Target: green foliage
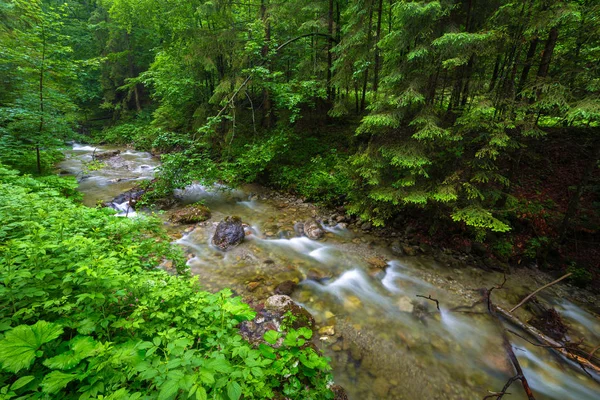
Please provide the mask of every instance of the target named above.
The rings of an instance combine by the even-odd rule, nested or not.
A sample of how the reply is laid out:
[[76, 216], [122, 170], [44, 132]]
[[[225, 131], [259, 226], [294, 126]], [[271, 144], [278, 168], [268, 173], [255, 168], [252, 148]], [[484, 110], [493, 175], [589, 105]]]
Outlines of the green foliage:
[[[60, 192], [69, 192], [74, 186], [73, 179], [59, 184], [59, 178], [33, 179], [0, 166], [0, 278], [3, 284], [0, 288], [0, 391], [2, 398], [42, 398], [83, 399], [100, 397], [173, 399], [179, 396], [206, 399], [272, 398], [279, 392], [290, 398], [317, 399], [331, 398], [327, 361], [304, 344], [313, 332], [289, 330], [282, 349], [263, 346], [256, 348], [244, 341], [237, 331], [239, 322], [254, 318], [255, 312], [239, 298], [232, 298], [229, 289], [213, 294], [200, 290], [197, 279], [186, 275], [181, 250], [172, 246], [159, 221], [149, 216], [135, 219], [115, 218], [113, 210], [86, 208], [63, 197]], [[181, 274], [171, 275], [155, 267], [167, 259], [172, 260]]]
[[593, 277], [592, 273], [587, 269], [583, 267], [578, 266], [574, 263], [571, 263], [567, 269], [567, 272], [572, 274], [568, 279], [576, 285], [581, 287], [585, 287], [592, 283]]

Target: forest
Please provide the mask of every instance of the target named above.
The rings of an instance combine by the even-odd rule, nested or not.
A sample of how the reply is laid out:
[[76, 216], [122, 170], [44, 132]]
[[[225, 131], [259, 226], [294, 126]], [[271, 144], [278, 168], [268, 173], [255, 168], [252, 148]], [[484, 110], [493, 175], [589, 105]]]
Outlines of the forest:
[[[145, 183], [142, 203], [155, 210], [175, 191], [196, 182], [229, 185], [258, 184], [349, 215], [363, 232], [412, 231], [420, 243], [460, 251], [476, 249], [489, 260], [486, 269], [503, 272], [532, 266], [557, 277], [569, 273], [568, 283], [598, 293], [600, 283], [600, 2], [593, 0], [93, 0], [0, 0], [0, 243], [3, 284], [0, 288], [1, 398], [131, 398], [175, 398], [179, 392], [201, 399], [273, 398], [332, 398], [328, 361], [303, 343], [313, 334], [292, 328], [282, 349], [240, 347], [234, 332], [239, 321], [254, 319], [254, 311], [227, 290], [214, 294], [197, 290], [197, 283], [186, 273], [184, 256], [170, 247], [158, 220], [114, 220], [106, 210], [82, 207], [75, 179], [55, 177], [66, 142], [121, 146], [152, 153], [161, 163], [155, 178]], [[181, 318], [169, 326], [183, 301], [202, 303], [202, 311]], [[164, 258], [174, 259], [181, 276], [168, 275], [150, 268]], [[301, 361], [285, 371], [273, 366], [284, 359]], [[162, 316], [154, 321], [144, 320], [149, 309]], [[188, 372], [201, 367], [208, 373], [191, 378]], [[192, 347], [197, 337], [216, 337]], [[211, 354], [212, 360], [194, 358], [192, 354]], [[168, 282], [168, 292], [161, 291], [157, 282]], [[170, 355], [179, 363], [165, 369]], [[126, 307], [133, 298], [145, 306]], [[76, 254], [77, 266], [65, 266]], [[171, 306], [161, 314], [161, 301]], [[310, 385], [305, 397], [297, 394]]]

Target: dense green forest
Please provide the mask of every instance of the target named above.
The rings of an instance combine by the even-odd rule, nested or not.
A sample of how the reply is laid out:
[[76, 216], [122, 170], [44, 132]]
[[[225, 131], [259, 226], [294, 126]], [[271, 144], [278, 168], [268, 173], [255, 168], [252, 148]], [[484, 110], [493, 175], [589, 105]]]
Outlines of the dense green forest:
[[[106, 211], [87, 209], [64, 196], [75, 197], [75, 183], [51, 176], [67, 140], [130, 146], [160, 155], [162, 166], [156, 179], [148, 184], [145, 202], [149, 205], [194, 181], [233, 185], [256, 182], [329, 207], [341, 207], [364, 222], [365, 229], [416, 229], [422, 241], [460, 248], [483, 242], [484, 252], [502, 265], [536, 263], [545, 268], [571, 272], [573, 283], [598, 288], [600, 249], [600, 2], [593, 0], [412, 0], [295, 0], [0, 0], [0, 260], [9, 271], [1, 288], [0, 326], [6, 333], [0, 362], [8, 373], [0, 372], [0, 397], [13, 398], [59, 393], [73, 381], [79, 381], [80, 393], [71, 398], [91, 398], [100, 393], [121, 393], [108, 398], [141, 398], [147, 392], [168, 398], [181, 389], [201, 400], [209, 393], [233, 400], [243, 396], [269, 397], [279, 390], [292, 397], [308, 381], [314, 386], [314, 398], [328, 397], [326, 361], [290, 338], [284, 357], [303, 361], [291, 371], [272, 366], [272, 350], [237, 349], [235, 325], [253, 312], [227, 293], [212, 295], [199, 291], [192, 280], [148, 269], [166, 256], [177, 260], [153, 218], [136, 228], [131, 221], [114, 221]], [[161, 318], [176, 321], [176, 331], [160, 322], [145, 324], [142, 316], [163, 300], [174, 304]], [[174, 318], [182, 301], [197, 301], [207, 306], [194, 316]], [[204, 363], [211, 374], [192, 381], [187, 372]], [[81, 264], [66, 270], [63, 261], [76, 253]], [[170, 370], [156, 367], [172, 356], [179, 363]], [[191, 345], [196, 338], [215, 334], [218, 339]], [[197, 352], [214, 356], [211, 366], [202, 358], [192, 358]], [[170, 289], [166, 293], [155, 288], [168, 280]], [[122, 302], [139, 301], [146, 305], [130, 307]], [[31, 262], [43, 269], [30, 271]]]
[[600, 5], [591, 0], [563, 1], [326, 1], [322, 2], [111, 0], [61, 2], [49, 1], [2, 1], [2, 84], [0, 98], [2, 163], [38, 172], [53, 165], [52, 149], [74, 133], [84, 134], [89, 142], [127, 143], [162, 154], [163, 169], [152, 194], [157, 198], [194, 180], [234, 183], [259, 181], [329, 205], [345, 205], [347, 211], [379, 227], [398, 219], [418, 217], [426, 236], [460, 236], [488, 242], [502, 258], [517, 254], [544, 261], [550, 252], [589, 265], [599, 254], [572, 250], [575, 235], [591, 243], [598, 228], [597, 173], [600, 113], [599, 93]]

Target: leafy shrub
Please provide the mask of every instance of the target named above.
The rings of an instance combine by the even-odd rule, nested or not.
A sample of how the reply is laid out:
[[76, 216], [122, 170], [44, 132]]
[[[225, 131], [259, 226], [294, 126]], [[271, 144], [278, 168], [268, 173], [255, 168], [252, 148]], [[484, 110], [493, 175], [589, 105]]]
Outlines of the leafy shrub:
[[[254, 317], [254, 311], [228, 290], [213, 294], [201, 291], [197, 280], [185, 274], [182, 252], [171, 245], [158, 220], [150, 217], [134, 219], [115, 218], [113, 210], [85, 208], [61, 196], [74, 188], [73, 179], [62, 183], [55, 177], [39, 180], [24, 176], [0, 166], [0, 274], [3, 284], [0, 288], [0, 392], [1, 398], [122, 399], [169, 399], [193, 397], [200, 399], [272, 398], [280, 394], [296, 399], [325, 399], [333, 396], [327, 387], [330, 377], [326, 360], [305, 344], [312, 332], [305, 330], [288, 330], [282, 349], [275, 349], [264, 344], [256, 348], [244, 341], [237, 331], [237, 323]], [[155, 267], [166, 259], [172, 260], [181, 274], [173, 276]]]
[[571, 263], [571, 265], [567, 268], [567, 272], [573, 273], [569, 278], [570, 281], [576, 285], [582, 287], [586, 287], [592, 282], [593, 276], [591, 272], [584, 268], [576, 265], [575, 263]]

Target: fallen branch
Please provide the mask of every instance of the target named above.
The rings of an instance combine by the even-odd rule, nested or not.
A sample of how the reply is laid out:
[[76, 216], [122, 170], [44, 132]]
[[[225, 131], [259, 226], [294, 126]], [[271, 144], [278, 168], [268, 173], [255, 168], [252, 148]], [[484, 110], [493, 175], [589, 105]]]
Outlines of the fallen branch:
[[572, 273], [567, 273], [561, 277], [556, 280], [549, 283], [537, 289], [533, 292], [527, 296], [519, 303], [509, 311], [511, 313], [523, 305], [539, 292], [544, 289], [553, 285], [563, 280], [572, 275]]
[[419, 297], [433, 301], [436, 303], [437, 310], [440, 311], [439, 301], [436, 299], [431, 297], [431, 295], [430, 295], [427, 297], [426, 297], [422, 295], [416, 295], [416, 297]]
[[[504, 282], [498, 287], [496, 286], [489, 289], [485, 295], [487, 298], [488, 309], [490, 313], [496, 320], [501, 329], [504, 348], [508, 358], [516, 371], [516, 375], [509, 379], [501, 391], [496, 397], [497, 400], [503, 399], [502, 398], [508, 389], [516, 380], [520, 381], [527, 396], [528, 400], [535, 400], [534, 395], [525, 376], [518, 360], [514, 352], [506, 331], [503, 327], [497, 312], [498, 307], [492, 303], [491, 296], [493, 289], [502, 289], [506, 281], [506, 276], [504, 276]], [[490, 398], [490, 396], [487, 396], [483, 399]]]
[[[568, 359], [576, 363], [587, 373], [588, 370], [592, 371], [600, 377], [600, 367], [586, 358], [573, 353], [566, 348], [564, 344], [549, 337], [541, 332], [536, 328], [528, 324], [521, 321], [515, 316], [508, 311], [494, 304], [493, 306], [494, 311], [512, 324], [517, 326], [531, 335], [536, 338], [539, 342], [556, 351]], [[600, 382], [597, 376], [593, 379]]]

